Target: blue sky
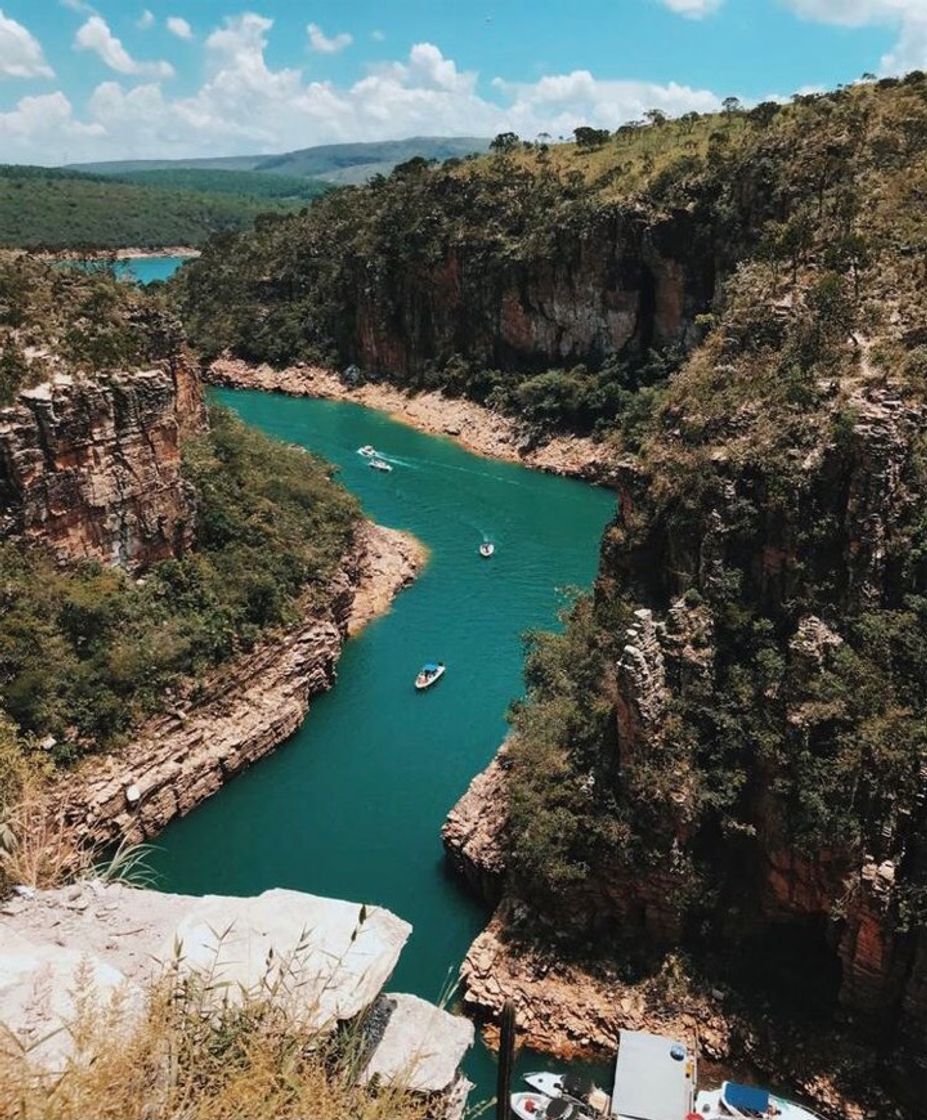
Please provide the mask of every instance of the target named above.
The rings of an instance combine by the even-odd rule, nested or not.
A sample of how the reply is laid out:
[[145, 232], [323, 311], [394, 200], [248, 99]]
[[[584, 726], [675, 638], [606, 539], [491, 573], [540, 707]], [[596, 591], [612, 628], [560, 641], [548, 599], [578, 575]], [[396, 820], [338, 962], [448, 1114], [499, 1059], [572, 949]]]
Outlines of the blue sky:
[[510, 128], [527, 137], [541, 131], [566, 135], [579, 123], [613, 127], [655, 106], [672, 113], [709, 109], [730, 93], [749, 101], [856, 80], [863, 72], [892, 73], [927, 65], [927, 0], [612, 0], [534, 1], [374, 0], [264, 0], [240, 7], [231, 0], [98, 0], [0, 0], [0, 160], [39, 162], [268, 152], [343, 140], [392, 138], [420, 134], [490, 134]]

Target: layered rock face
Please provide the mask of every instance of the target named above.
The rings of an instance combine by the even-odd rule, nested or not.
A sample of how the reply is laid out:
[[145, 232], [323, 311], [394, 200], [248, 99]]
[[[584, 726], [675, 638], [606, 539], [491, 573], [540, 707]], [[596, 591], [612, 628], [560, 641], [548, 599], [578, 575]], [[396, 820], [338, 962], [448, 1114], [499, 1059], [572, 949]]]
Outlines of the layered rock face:
[[293, 628], [267, 636], [246, 654], [218, 667], [194, 687], [175, 697], [169, 709], [146, 724], [123, 751], [87, 759], [77, 772], [63, 776], [54, 801], [79, 839], [95, 844], [110, 844], [125, 839], [132, 843], [155, 837], [174, 816], [183, 815], [219, 789], [236, 774], [265, 755], [296, 731], [306, 717], [312, 698], [334, 685], [336, 664], [345, 639], [386, 608], [394, 595], [412, 580], [425, 560], [424, 549], [415, 540], [400, 532], [362, 522], [357, 531], [353, 547], [329, 588], [327, 611], [307, 615]]
[[[660, 795], [645, 806], [647, 859], [632, 867], [611, 861], [593, 867], [567, 899], [551, 902], [554, 915], [589, 940], [619, 929], [633, 942], [653, 947], [704, 946], [704, 929], [711, 927], [711, 946], [770, 946], [780, 937], [793, 937], [799, 958], [811, 953], [833, 979], [834, 1008], [885, 1046], [901, 1097], [927, 1077], [922, 1043], [927, 1034], [927, 928], [902, 916], [927, 871], [927, 773], [922, 766], [919, 792], [891, 787], [859, 796], [849, 783], [841, 793], [862, 820], [858, 842], [837, 837], [810, 845], [795, 836], [795, 772], [796, 759], [820, 758], [830, 766], [841, 725], [866, 734], [846, 713], [847, 696], [836, 691], [842, 655], [859, 639], [854, 620], [869, 619], [872, 629], [905, 606], [921, 578], [907, 561], [912, 519], [916, 520], [927, 409], [871, 384], [852, 400], [852, 425], [839, 441], [822, 444], [808, 460], [794, 502], [776, 501], [774, 476], [716, 453], [695, 482], [699, 498], [669, 499], [635, 460], [620, 470], [619, 516], [605, 537], [597, 594], [608, 601], [619, 592], [638, 605], [615, 644], [618, 652], [608, 671], [607, 692], [613, 699], [614, 732], [598, 772], [636, 812], [633, 796], [620, 793], [634, 773], [659, 781]], [[732, 656], [730, 619], [723, 613], [749, 603], [769, 634], [770, 684], [754, 701], [777, 735], [775, 751], [751, 742], [733, 829], [723, 836], [704, 809], [706, 754], [716, 747], [679, 736], [683, 721], [727, 700]], [[514, 884], [505, 882], [506, 770], [498, 760], [471, 787], [449, 818], [444, 834], [453, 862], [484, 894], [487, 881], [513, 901]], [[495, 998], [483, 958], [506, 957], [503, 917], [472, 952], [464, 971], [475, 1001], [491, 1007]], [[514, 958], [492, 974], [511, 973], [511, 989], [499, 990], [499, 999], [528, 988]], [[711, 904], [685, 890], [697, 873], [712, 891]], [[596, 1038], [594, 1022], [584, 1031], [581, 1016], [572, 1036]]]
[[456, 354], [489, 368], [535, 370], [584, 362], [598, 363], [609, 356], [687, 341], [695, 315], [709, 306], [715, 282], [712, 253], [697, 252], [695, 225], [683, 212], [655, 225], [630, 211], [616, 209], [600, 211], [582, 231], [563, 230], [556, 244], [535, 259], [492, 259], [490, 271], [480, 247], [449, 248], [444, 258], [430, 267], [396, 267], [388, 261], [384, 272], [373, 277], [367, 269], [357, 279], [339, 339], [339, 350], [363, 367], [401, 375], [420, 371], [428, 360], [441, 364]]
[[59, 375], [53, 381], [21, 393], [16, 405], [0, 410], [0, 537], [13, 535], [48, 546], [65, 561], [90, 558], [134, 570], [182, 554], [192, 543], [195, 514], [190, 494], [181, 476], [180, 436], [199, 429], [206, 421], [199, 380], [185, 361], [179, 358], [169, 367], [93, 380]]

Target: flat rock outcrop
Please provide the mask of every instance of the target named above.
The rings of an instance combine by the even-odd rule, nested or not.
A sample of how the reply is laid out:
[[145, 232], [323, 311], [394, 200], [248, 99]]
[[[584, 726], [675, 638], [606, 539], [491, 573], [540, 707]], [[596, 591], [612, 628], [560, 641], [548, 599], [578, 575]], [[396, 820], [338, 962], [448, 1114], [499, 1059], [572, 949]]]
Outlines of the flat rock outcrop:
[[432, 1096], [445, 1096], [455, 1110], [465, 1101], [468, 1086], [458, 1067], [474, 1036], [473, 1024], [411, 995], [380, 996], [410, 934], [411, 926], [385, 909], [275, 888], [252, 898], [180, 896], [91, 880], [55, 890], [19, 893], [0, 906], [0, 1022], [48, 1070], [60, 1069], [74, 1047], [68, 1028], [75, 1020], [79, 998], [119, 999], [121, 1029], [128, 1030], [143, 1009], [146, 989], [171, 969], [207, 977], [217, 1000], [239, 1000], [257, 990], [283, 1007], [291, 1019], [323, 1033], [362, 1014], [382, 999], [389, 1017], [376, 1038], [361, 1077]]
[[192, 543], [195, 515], [191, 494], [181, 475], [181, 436], [206, 423], [200, 383], [182, 358], [171, 366], [93, 379], [58, 375], [50, 382], [22, 392], [16, 404], [0, 410], [0, 537], [15, 536], [47, 545], [64, 560], [92, 559], [134, 570], [184, 553]]

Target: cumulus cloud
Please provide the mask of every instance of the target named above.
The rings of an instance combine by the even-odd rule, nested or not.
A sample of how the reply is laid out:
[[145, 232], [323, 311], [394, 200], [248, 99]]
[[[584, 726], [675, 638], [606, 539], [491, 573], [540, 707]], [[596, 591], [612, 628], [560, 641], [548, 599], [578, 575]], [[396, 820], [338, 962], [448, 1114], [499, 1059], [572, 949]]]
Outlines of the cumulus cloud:
[[164, 78], [173, 76], [173, 67], [165, 61], [149, 62], [141, 62], [133, 59], [102, 17], [94, 14], [83, 24], [75, 36], [74, 48], [78, 50], [90, 50], [97, 54], [106, 65], [117, 72], [128, 75], [150, 75], [155, 77]]
[[700, 19], [717, 11], [725, 0], [659, 0], [664, 6], [676, 13], [692, 19]]
[[490, 136], [509, 129], [529, 138], [541, 131], [567, 136], [579, 124], [613, 128], [653, 107], [672, 114], [719, 108], [719, 98], [712, 92], [675, 84], [599, 79], [588, 71], [546, 76], [535, 82], [509, 82], [497, 77], [488, 91], [481, 91], [478, 73], [462, 69], [433, 43], [416, 43], [404, 58], [374, 66], [350, 86], [307, 79], [299, 69], [270, 67], [265, 54], [272, 21], [253, 12], [225, 19], [205, 40], [205, 80], [192, 95], [169, 97], [154, 75], [124, 89], [125, 83], [105, 80], [93, 93], [79, 122], [66, 101], [31, 109], [49, 115], [49, 126], [21, 135], [14, 158], [35, 162], [60, 162], [60, 148], [67, 146], [72, 159], [171, 157], [273, 152], [331, 142], [386, 139], [419, 134]]
[[51, 94], [23, 97], [11, 111], [0, 113], [0, 142], [5, 158], [11, 161], [30, 162], [40, 158], [47, 163], [60, 163], [75, 159], [91, 149], [87, 145], [105, 142], [105, 129], [97, 122], [84, 123], [75, 119], [70, 102], [64, 94], [59, 91]]
[[53, 77], [53, 72], [50, 66], [46, 63], [41, 45], [35, 37], [21, 24], [5, 15], [0, 8], [0, 78], [20, 78]]
[[881, 57], [880, 66], [883, 73], [899, 73], [918, 68], [927, 68], [927, 0], [782, 0], [787, 7], [801, 17], [813, 21], [847, 27], [886, 26], [896, 28], [899, 35], [891, 50]]
[[353, 42], [353, 38], [348, 32], [342, 32], [328, 38], [317, 24], [311, 23], [306, 26], [311, 49], [317, 53], [334, 54], [348, 47]]
[[155, 24], [155, 18], [151, 10], [145, 9], [136, 21], [136, 26], [142, 30], [148, 30]]
[[167, 18], [166, 22], [166, 26], [169, 32], [178, 38], [189, 41], [193, 38], [193, 34], [191, 26], [187, 20], [181, 17], [172, 16]]

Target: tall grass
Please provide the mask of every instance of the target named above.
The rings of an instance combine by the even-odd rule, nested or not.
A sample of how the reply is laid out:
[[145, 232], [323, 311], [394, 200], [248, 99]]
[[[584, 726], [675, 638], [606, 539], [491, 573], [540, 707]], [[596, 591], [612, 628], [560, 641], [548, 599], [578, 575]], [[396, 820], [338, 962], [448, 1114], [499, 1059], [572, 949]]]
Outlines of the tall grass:
[[74, 995], [75, 1014], [68, 1026], [73, 1048], [63, 1067], [49, 1075], [33, 1052], [0, 1030], [0, 1116], [33, 1120], [275, 1120], [426, 1120], [430, 1101], [407, 1093], [401, 1086], [361, 1086], [356, 1075], [365, 1046], [363, 1020], [331, 1033], [319, 1033], [285, 1000], [274, 998], [263, 982], [233, 998], [222, 994], [214, 976], [181, 973], [178, 957], [144, 992], [141, 1004], [126, 993], [103, 999], [87, 980]]

